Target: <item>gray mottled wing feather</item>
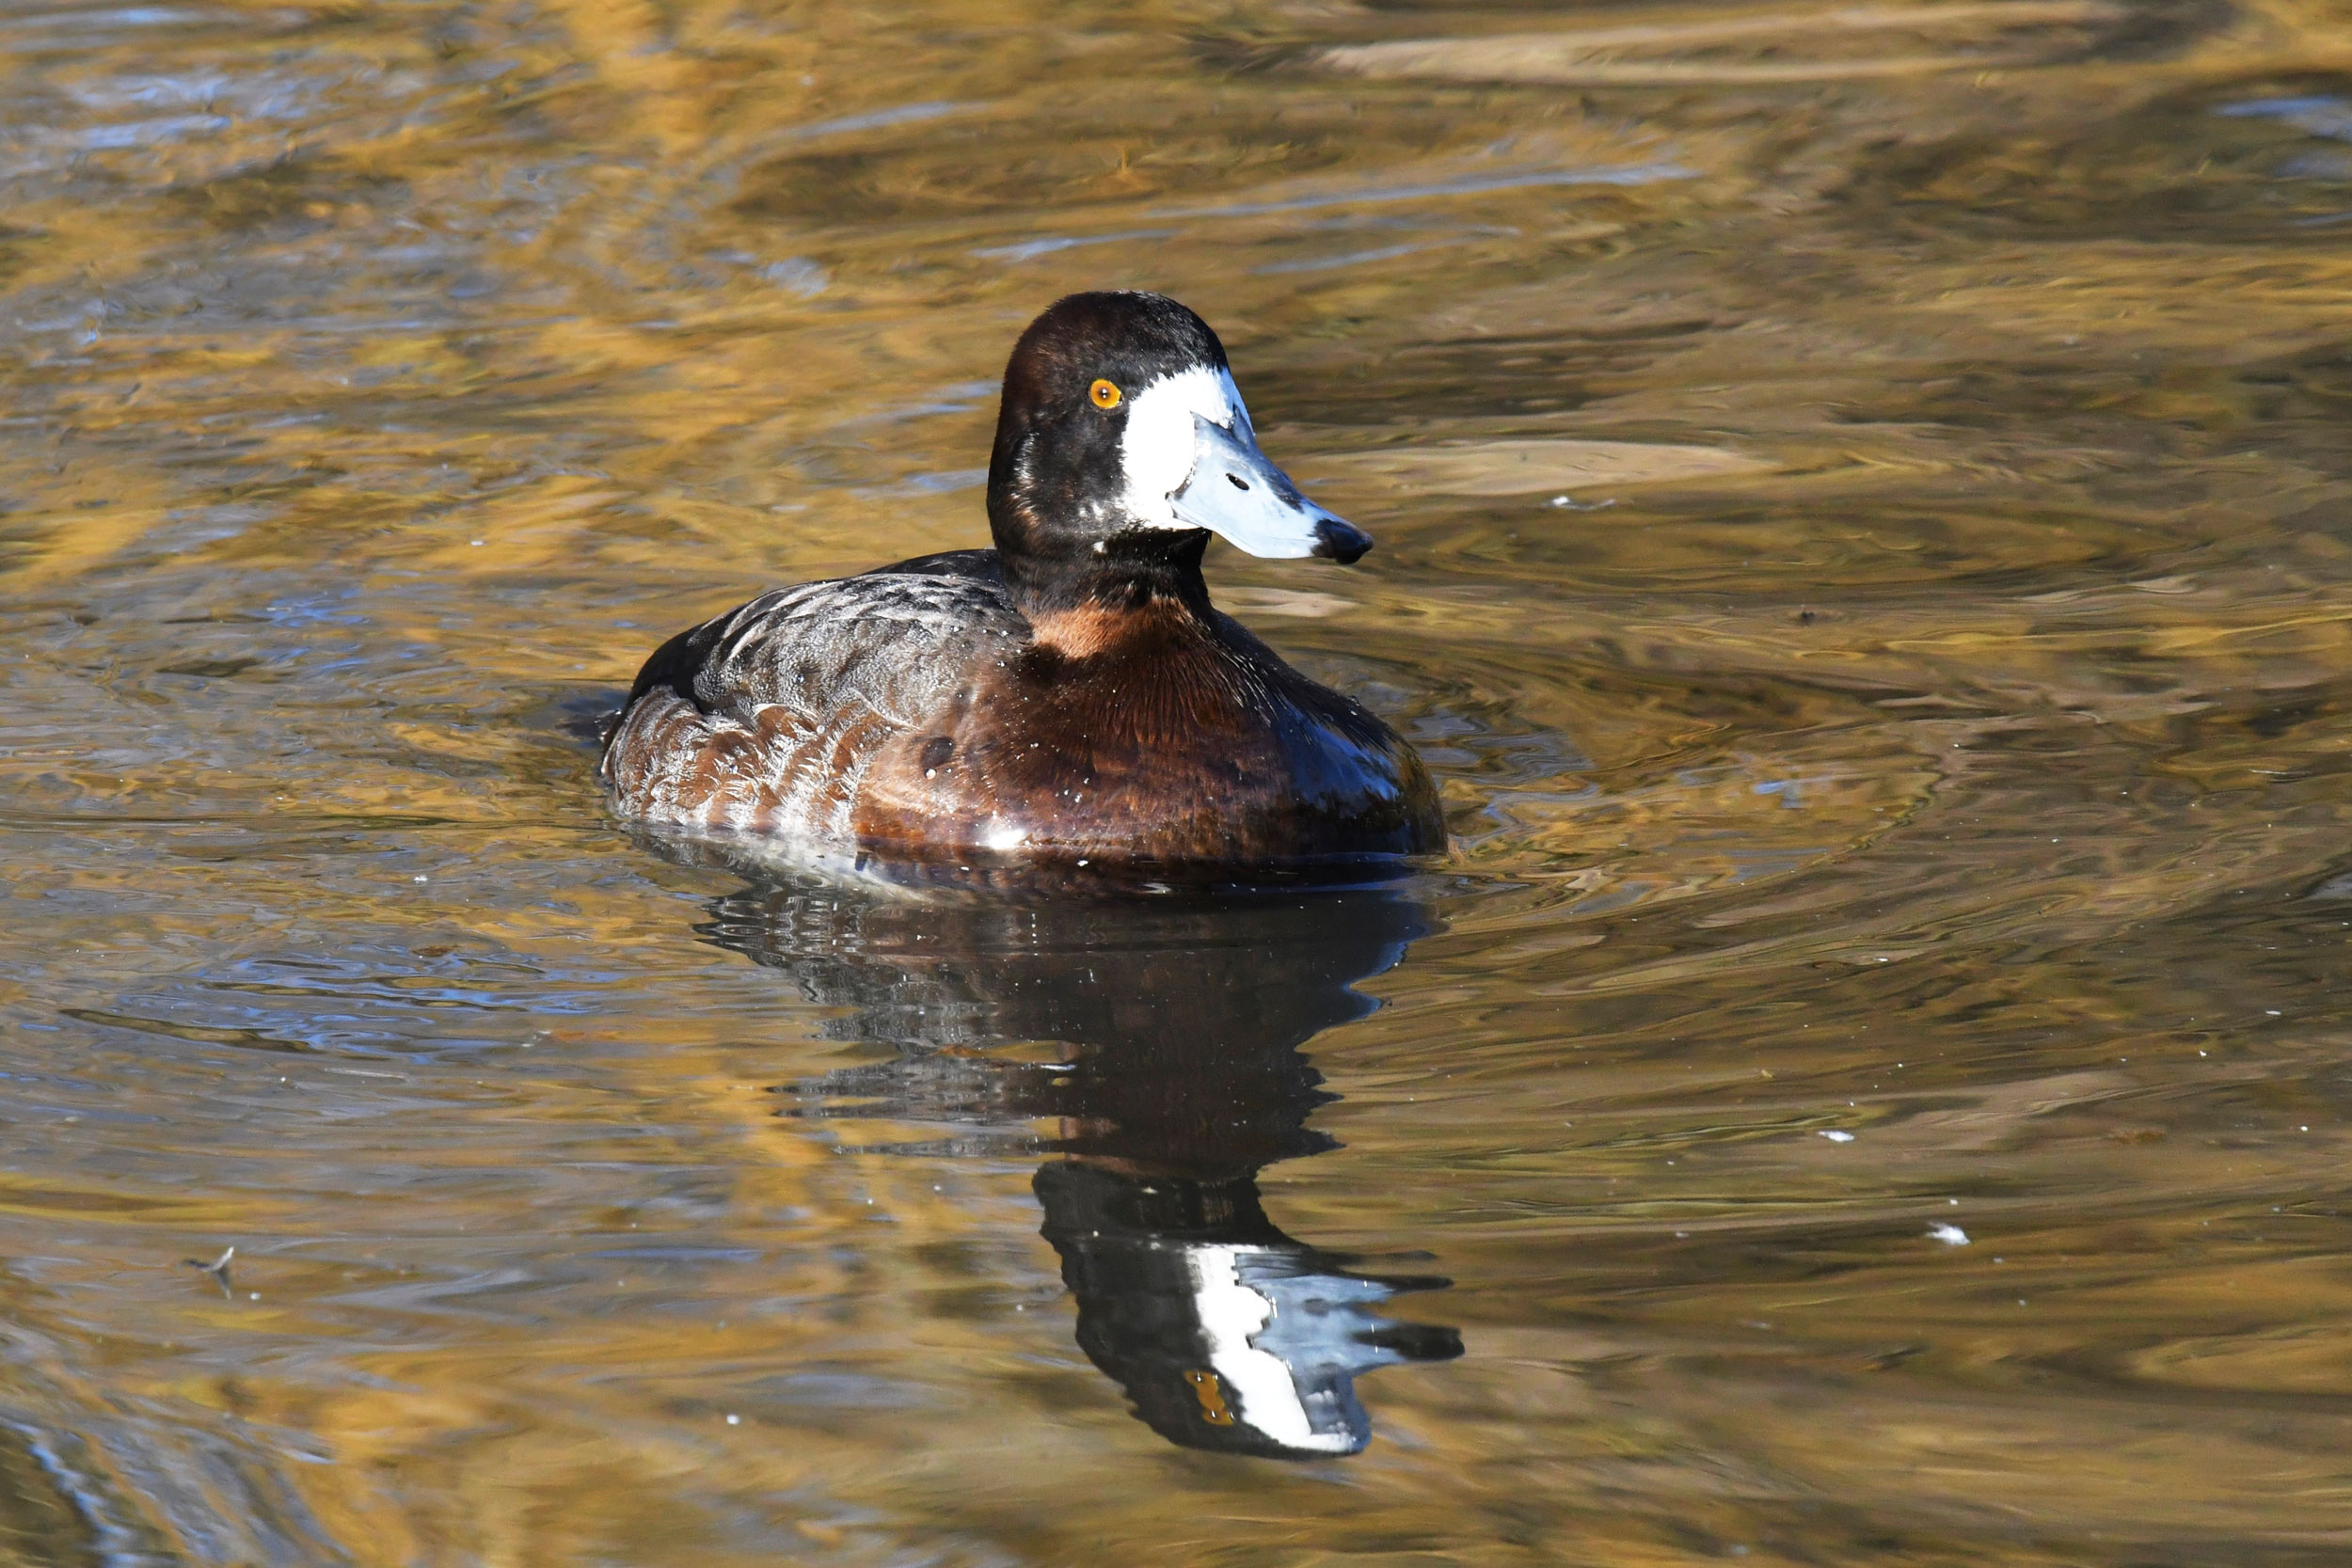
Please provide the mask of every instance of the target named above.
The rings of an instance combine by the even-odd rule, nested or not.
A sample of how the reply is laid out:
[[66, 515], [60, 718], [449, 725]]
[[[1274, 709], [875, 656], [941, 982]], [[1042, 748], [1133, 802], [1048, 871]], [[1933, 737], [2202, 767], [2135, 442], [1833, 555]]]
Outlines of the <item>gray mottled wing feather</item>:
[[968, 677], [973, 661], [1018, 643], [1026, 628], [996, 585], [968, 578], [879, 574], [798, 585], [754, 599], [719, 623], [719, 634], [691, 681], [694, 697], [705, 709], [748, 722], [759, 708], [780, 705], [797, 718], [821, 723], [849, 705], [863, 708], [901, 728], [919, 723], [935, 712]]
[[682, 635], [649, 660], [606, 752], [605, 769], [621, 809], [644, 817], [825, 839], [846, 838], [865, 773], [889, 741], [942, 713], [983, 664], [993, 664], [1026, 639], [1026, 626], [995, 582], [973, 576], [886, 572], [782, 588]]

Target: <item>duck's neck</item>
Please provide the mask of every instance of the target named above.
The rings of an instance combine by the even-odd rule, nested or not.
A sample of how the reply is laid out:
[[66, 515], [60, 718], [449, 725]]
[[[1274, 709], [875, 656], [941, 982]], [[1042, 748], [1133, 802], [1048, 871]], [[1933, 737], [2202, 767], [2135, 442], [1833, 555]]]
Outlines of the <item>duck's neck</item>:
[[1209, 535], [1203, 532], [1110, 541], [1107, 548], [1086, 547], [1071, 554], [1050, 555], [1027, 551], [999, 552], [1005, 581], [1015, 607], [1035, 626], [1073, 617], [1105, 624], [1121, 616], [1152, 621], [1173, 619], [1205, 622], [1212, 611], [1200, 564]]

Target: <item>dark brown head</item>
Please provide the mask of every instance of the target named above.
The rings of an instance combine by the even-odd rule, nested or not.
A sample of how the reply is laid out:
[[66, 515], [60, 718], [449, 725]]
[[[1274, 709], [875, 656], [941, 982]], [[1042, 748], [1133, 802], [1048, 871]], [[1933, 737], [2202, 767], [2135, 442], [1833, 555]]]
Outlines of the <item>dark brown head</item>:
[[1166, 296], [1139, 293], [1088, 293], [1057, 300], [1024, 332], [1008, 365], [989, 482], [989, 517], [1009, 584], [1034, 601], [1118, 598], [1120, 584], [1150, 593], [1164, 579], [1194, 581], [1209, 531], [1253, 554], [1271, 557], [1322, 556], [1351, 563], [1372, 546], [1368, 536], [1308, 499], [1260, 451], [1218, 338], [1197, 314]]

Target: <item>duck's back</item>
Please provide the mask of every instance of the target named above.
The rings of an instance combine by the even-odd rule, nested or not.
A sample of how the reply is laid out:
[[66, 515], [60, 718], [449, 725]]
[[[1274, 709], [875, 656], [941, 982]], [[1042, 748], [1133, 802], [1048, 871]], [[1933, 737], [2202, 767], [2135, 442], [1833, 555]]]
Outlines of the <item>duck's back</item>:
[[676, 636], [646, 660], [610, 737], [600, 768], [621, 812], [644, 820], [782, 835], [845, 847], [854, 842], [853, 814], [864, 777], [890, 740], [929, 722], [982, 672], [996, 668], [1026, 642], [1027, 625], [1009, 604], [991, 551], [964, 551], [863, 574], [779, 589]]

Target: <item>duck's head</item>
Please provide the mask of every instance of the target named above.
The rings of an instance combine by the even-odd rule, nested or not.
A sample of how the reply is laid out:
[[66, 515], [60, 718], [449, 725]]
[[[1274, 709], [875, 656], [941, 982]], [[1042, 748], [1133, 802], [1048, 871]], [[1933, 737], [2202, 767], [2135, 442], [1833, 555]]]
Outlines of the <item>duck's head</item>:
[[1262, 558], [1319, 556], [1351, 563], [1372, 546], [1369, 536], [1307, 499], [1260, 450], [1219, 339], [1201, 318], [1171, 298], [1145, 293], [1086, 293], [1063, 297], [1040, 315], [1023, 334], [1008, 364], [989, 482], [989, 514], [1009, 582], [1036, 596], [1087, 595], [1119, 580], [1146, 580], [1169, 571], [1193, 578], [1209, 532]]

